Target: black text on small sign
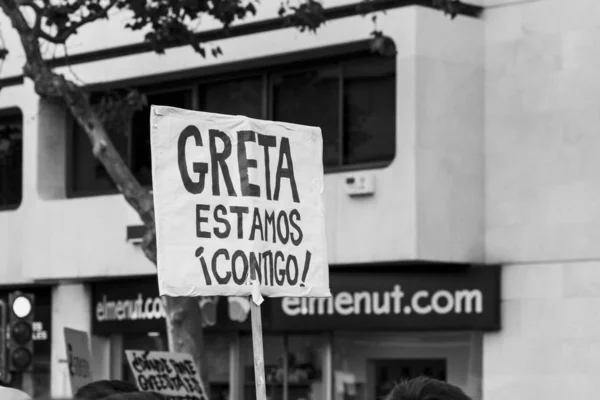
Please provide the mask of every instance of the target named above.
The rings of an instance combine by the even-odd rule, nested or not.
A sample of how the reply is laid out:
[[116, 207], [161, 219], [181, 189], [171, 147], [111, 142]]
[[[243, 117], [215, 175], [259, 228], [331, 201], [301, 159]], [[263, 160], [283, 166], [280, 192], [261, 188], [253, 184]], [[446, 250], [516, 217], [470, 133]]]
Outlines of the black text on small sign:
[[184, 400], [208, 400], [198, 371], [191, 356], [187, 354], [164, 352], [154, 352], [145, 351], [127, 350], [126, 354], [129, 365], [134, 375], [138, 388], [142, 391], [151, 391], [160, 393], [171, 399]]

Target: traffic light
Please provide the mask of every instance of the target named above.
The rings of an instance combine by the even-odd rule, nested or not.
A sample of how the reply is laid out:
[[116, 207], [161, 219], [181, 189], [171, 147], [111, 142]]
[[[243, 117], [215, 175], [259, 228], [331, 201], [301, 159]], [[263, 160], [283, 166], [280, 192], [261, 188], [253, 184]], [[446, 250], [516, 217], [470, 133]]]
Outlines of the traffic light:
[[8, 331], [7, 362], [9, 371], [18, 373], [30, 371], [33, 363], [33, 323], [34, 295], [17, 291], [9, 294], [8, 313]]

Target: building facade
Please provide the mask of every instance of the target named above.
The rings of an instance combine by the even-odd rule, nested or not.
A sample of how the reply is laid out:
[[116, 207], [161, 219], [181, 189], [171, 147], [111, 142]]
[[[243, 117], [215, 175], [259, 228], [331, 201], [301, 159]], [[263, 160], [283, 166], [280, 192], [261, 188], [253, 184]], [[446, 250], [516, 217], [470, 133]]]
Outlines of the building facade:
[[[325, 197], [328, 248], [333, 299], [321, 302], [292, 299], [267, 300], [265, 307], [265, 362], [271, 399], [373, 399], [383, 394], [398, 377], [425, 373], [457, 384], [476, 400], [592, 397], [598, 362], [600, 323], [595, 316], [600, 293], [600, 253], [594, 239], [600, 235], [600, 182], [596, 179], [600, 138], [595, 132], [597, 119], [600, 7], [594, 0], [472, 1], [484, 10], [478, 17], [471, 6], [453, 20], [417, 1], [383, 2], [386, 12], [377, 12], [377, 28], [391, 39], [396, 52], [374, 54], [367, 39], [374, 22], [358, 13], [352, 0], [324, 0], [332, 19], [313, 36], [272, 24], [279, 3], [263, 4], [258, 14], [233, 36], [215, 39], [216, 22], [203, 21], [201, 30], [223, 49], [223, 56], [203, 58], [188, 48], [171, 48], [162, 56], [136, 49], [141, 37], [121, 30], [119, 17], [84, 28], [69, 46], [69, 68], [56, 61], [58, 70], [97, 92], [135, 87], [147, 94], [150, 103], [321, 126], [324, 137]], [[22, 58], [14, 32], [6, 29], [3, 37], [12, 52], [2, 68], [0, 106], [0, 294], [16, 288], [32, 290], [38, 298], [34, 384], [36, 397], [70, 397], [63, 329], [69, 327], [91, 332], [94, 377], [131, 379], [122, 352], [127, 349], [165, 349], [166, 337], [153, 266], [138, 249], [140, 219], [115, 189], [63, 106], [37, 97], [30, 81], [21, 79]], [[212, 399], [253, 400], [252, 356], [245, 299], [200, 299], [205, 315], [210, 390]], [[147, 109], [134, 115], [128, 134], [111, 138], [137, 177], [144, 185], [151, 185]]]

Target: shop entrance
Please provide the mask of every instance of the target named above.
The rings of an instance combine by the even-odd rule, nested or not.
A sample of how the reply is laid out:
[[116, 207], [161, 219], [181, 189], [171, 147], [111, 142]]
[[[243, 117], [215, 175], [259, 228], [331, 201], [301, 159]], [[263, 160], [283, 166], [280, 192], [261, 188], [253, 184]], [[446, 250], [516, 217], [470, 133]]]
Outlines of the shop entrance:
[[413, 358], [409, 359], [383, 359], [369, 360], [373, 368], [374, 380], [374, 391], [375, 399], [380, 399], [385, 397], [393, 388], [395, 384], [405, 379], [409, 379], [421, 376], [425, 376], [445, 381], [447, 376], [447, 363], [446, 359], [440, 358], [433, 359], [419, 358]]

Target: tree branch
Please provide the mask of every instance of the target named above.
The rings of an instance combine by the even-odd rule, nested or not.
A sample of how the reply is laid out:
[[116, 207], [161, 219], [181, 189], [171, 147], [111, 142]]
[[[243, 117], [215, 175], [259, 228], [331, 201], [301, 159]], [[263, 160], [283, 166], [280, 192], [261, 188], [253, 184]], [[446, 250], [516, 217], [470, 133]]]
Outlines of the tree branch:
[[54, 43], [65, 43], [68, 38], [73, 34], [82, 26], [107, 16], [109, 10], [117, 4], [118, 0], [111, 0], [107, 6], [103, 7], [101, 11], [95, 12], [90, 12], [87, 16], [83, 17], [78, 21], [73, 23], [66, 29], [57, 34], [51, 41]]
[[[87, 24], [103, 18], [107, 17], [109, 11], [117, 4], [119, 0], [112, 0], [104, 7], [97, 5], [99, 11], [92, 11], [88, 8], [88, 14], [77, 21], [69, 21], [68, 26], [62, 27], [58, 27], [58, 31], [55, 36], [45, 31], [41, 27], [41, 23], [44, 18], [48, 19], [52, 13], [56, 11], [58, 7], [48, 3], [45, 7], [41, 7], [32, 0], [24, 0], [19, 2], [19, 5], [31, 7], [35, 11], [36, 17], [35, 25], [33, 29], [34, 33], [42, 39], [55, 44], [64, 44], [70, 36], [76, 33], [78, 29]], [[79, 0], [67, 6], [61, 6], [60, 14], [68, 14], [73, 13], [85, 5], [85, 0]]]

